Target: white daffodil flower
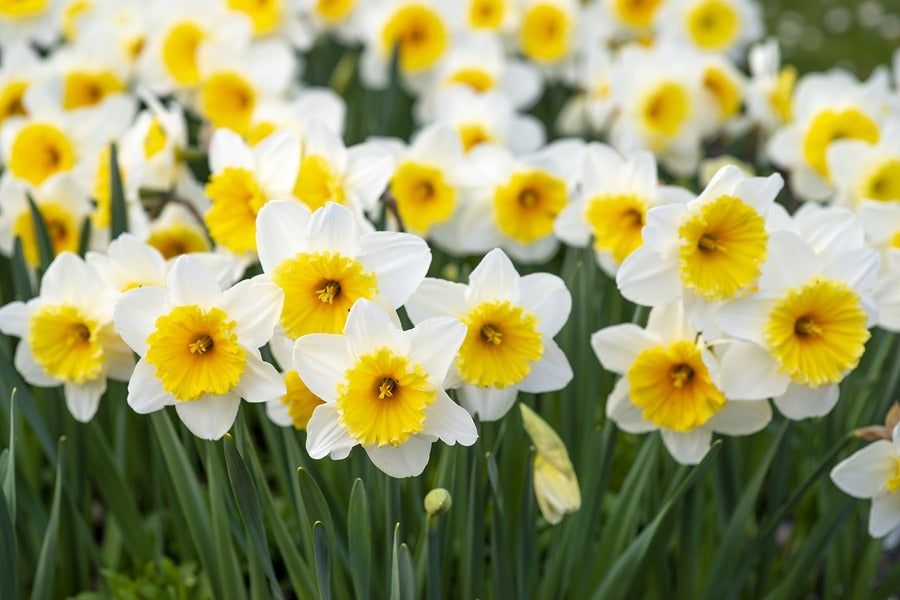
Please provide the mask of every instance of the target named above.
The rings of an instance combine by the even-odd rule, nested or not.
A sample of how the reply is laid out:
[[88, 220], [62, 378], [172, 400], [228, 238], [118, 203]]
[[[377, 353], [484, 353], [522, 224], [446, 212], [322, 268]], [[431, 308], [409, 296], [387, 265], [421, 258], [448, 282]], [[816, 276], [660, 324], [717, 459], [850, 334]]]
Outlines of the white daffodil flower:
[[282, 306], [283, 294], [277, 286], [257, 280], [243, 281], [223, 292], [212, 274], [193, 256], [181, 256], [167, 275], [166, 287], [146, 286], [130, 290], [119, 297], [114, 308], [115, 325], [125, 342], [141, 357], [129, 382], [127, 402], [137, 413], [146, 414], [174, 404], [180, 418], [195, 436], [205, 439], [220, 439], [232, 426], [242, 398], [249, 402], [265, 402], [285, 395], [285, 384], [275, 368], [260, 357], [258, 348], [269, 341]]
[[315, 408], [307, 425], [307, 452], [316, 459], [329, 455], [334, 459], [344, 459], [353, 447], [361, 445], [376, 466], [391, 477], [407, 477], [420, 475], [427, 464], [432, 443], [439, 439], [448, 444], [472, 445], [477, 440], [477, 431], [471, 416], [461, 407], [452, 401], [441, 385], [466, 334], [465, 327], [453, 318], [429, 318], [408, 331], [400, 330], [385, 310], [367, 300], [360, 300], [351, 309], [342, 334], [311, 334], [298, 339], [294, 348], [293, 367], [310, 390], [325, 402]]
[[508, 257], [498, 248], [488, 253], [470, 275], [468, 285], [428, 277], [404, 305], [414, 324], [435, 316], [450, 316], [465, 323], [467, 332], [446, 385], [457, 388], [463, 406], [486, 422], [500, 419], [512, 406], [519, 390], [530, 393], [544, 393], [564, 388], [574, 375], [565, 355], [553, 339], [565, 323], [571, 310], [571, 296], [560, 277], [547, 273], [536, 273], [520, 277]]

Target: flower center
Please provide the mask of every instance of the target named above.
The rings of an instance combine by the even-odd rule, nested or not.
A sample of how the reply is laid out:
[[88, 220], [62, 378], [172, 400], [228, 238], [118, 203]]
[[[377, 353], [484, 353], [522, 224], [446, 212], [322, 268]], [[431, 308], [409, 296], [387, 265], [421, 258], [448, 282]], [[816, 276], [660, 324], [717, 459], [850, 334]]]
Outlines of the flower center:
[[900, 200], [900, 157], [891, 157], [882, 161], [863, 178], [860, 194], [861, 198], [882, 201]]
[[809, 166], [826, 179], [831, 179], [826, 159], [826, 151], [829, 145], [834, 141], [842, 139], [857, 139], [876, 144], [879, 138], [879, 130], [877, 124], [867, 115], [855, 108], [840, 110], [824, 110], [818, 113], [812, 121], [806, 133], [803, 149], [804, 157]]
[[424, 236], [433, 226], [443, 223], [449, 219], [456, 207], [456, 190], [446, 182], [443, 172], [438, 168], [426, 164], [407, 161], [400, 164], [396, 170], [390, 184], [390, 190], [396, 201], [400, 216], [408, 230]]
[[778, 362], [780, 371], [789, 375], [794, 382], [814, 387], [840, 382], [846, 373], [857, 365], [870, 335], [866, 328], [867, 317], [857, 293], [844, 282], [815, 277], [800, 287], [788, 290], [770, 311], [764, 330], [765, 338], [774, 359]]
[[[65, 251], [77, 251], [80, 239], [80, 235], [76, 222], [76, 218], [63, 207], [52, 203], [42, 203], [37, 206], [50, 237], [51, 245], [55, 254]], [[24, 256], [28, 264], [35, 266], [40, 263], [39, 251], [31, 211], [26, 208], [17, 217], [13, 226], [13, 235], [21, 238]]]
[[741, 104], [741, 91], [737, 84], [727, 72], [719, 68], [707, 68], [704, 73], [703, 82], [704, 88], [714, 96], [718, 104], [721, 118], [724, 120], [733, 116], [739, 111]]
[[194, 354], [204, 354], [213, 348], [214, 342], [212, 338], [207, 334], [202, 334], [188, 346], [190, 352]]
[[724, 195], [705, 205], [678, 228], [682, 245], [680, 249], [680, 274], [683, 285], [709, 300], [724, 300], [734, 298], [738, 292], [751, 286], [760, 275], [760, 267], [766, 258], [768, 237], [763, 217], [754, 209], [736, 197]]
[[35, 360], [50, 376], [63, 381], [79, 384], [95, 379], [102, 374], [105, 361], [104, 351], [99, 339], [100, 325], [96, 320], [90, 318], [77, 308], [66, 304], [48, 304], [41, 307], [30, 316], [29, 323], [28, 342]]
[[644, 350], [638, 355], [626, 374], [630, 387], [630, 398], [633, 404], [642, 409], [642, 416], [659, 427], [684, 432], [690, 431], [704, 424], [725, 405], [725, 397], [711, 382], [708, 371], [702, 360], [699, 346], [689, 341], [678, 341], [668, 345]]
[[67, 110], [99, 104], [105, 98], [111, 94], [123, 91], [125, 86], [114, 73], [110, 71], [91, 72], [83, 71], [76, 71], [68, 74], [65, 78], [63, 96], [63, 108]]
[[552, 63], [562, 58], [568, 50], [572, 31], [572, 23], [568, 15], [559, 7], [551, 3], [538, 3], [533, 5], [524, 16], [519, 34], [520, 46], [525, 56], [536, 62]]
[[736, 11], [728, 4], [721, 0], [707, 0], [690, 11], [687, 16], [687, 25], [689, 33], [694, 42], [704, 50], [719, 51], [725, 50], [732, 45], [740, 30], [740, 18]]
[[205, 252], [210, 250], [210, 245], [204, 233], [200, 228], [183, 223], [175, 222], [163, 228], [153, 228], [146, 241], [147, 244], [157, 249], [167, 260], [190, 252]]
[[397, 381], [390, 377], [384, 377], [378, 385], [378, 395], [379, 399], [392, 398], [398, 385]]
[[44, 123], [32, 123], [21, 129], [13, 142], [9, 157], [9, 169], [12, 174], [36, 186], [40, 185], [44, 180], [57, 173], [70, 170], [75, 164], [76, 160], [74, 147], [65, 134], [53, 125]]
[[203, 82], [200, 93], [201, 97], [201, 104], [204, 113], [214, 127], [226, 127], [241, 134], [245, 133], [248, 129], [251, 117], [256, 104], [256, 92], [249, 82], [240, 75], [230, 72], [221, 72], [213, 75]]
[[493, 136], [489, 132], [481, 123], [475, 122], [457, 124], [456, 130], [461, 143], [465, 152], [467, 153], [476, 146], [483, 143], [491, 143], [495, 141]]
[[360, 298], [371, 299], [377, 295], [377, 280], [374, 273], [364, 271], [363, 265], [358, 261], [335, 252], [298, 253], [292, 258], [284, 260], [272, 271], [272, 281], [284, 291], [285, 299], [281, 316], [281, 324], [287, 336], [294, 339], [309, 333], [342, 333], [349, 309]]
[[514, 174], [507, 184], [500, 186], [495, 190], [494, 203], [497, 225], [502, 233], [523, 243], [531, 243], [552, 233], [553, 224], [558, 214], [565, 206], [568, 200], [565, 182], [541, 170]]
[[23, 98], [28, 86], [27, 81], [19, 81], [13, 80], [0, 90], [0, 125], [7, 118], [13, 116], [18, 116], [27, 114], [24, 106]]
[[313, 211], [324, 206], [330, 201], [340, 204], [344, 204], [345, 194], [341, 178], [333, 169], [324, 157], [317, 155], [308, 155], [302, 158], [293, 190], [294, 196], [303, 202]]
[[211, 199], [211, 207], [204, 216], [211, 235], [216, 242], [235, 252], [251, 251], [256, 249], [256, 216], [259, 210], [268, 200], [255, 180], [252, 172], [243, 168], [226, 167], [221, 173], [212, 175], [205, 189], [206, 195]]
[[182, 22], [173, 27], [169, 32], [162, 45], [162, 61], [172, 78], [179, 84], [188, 85], [199, 83], [199, 72], [197, 62], [197, 49], [205, 37], [205, 33], [197, 24], [190, 22]]
[[469, 7], [469, 25], [474, 28], [479, 29], [496, 29], [501, 25], [505, 12], [504, 0], [471, 0]]
[[650, 25], [662, 0], [614, 0], [613, 7], [620, 19], [629, 25], [642, 28]]
[[488, 73], [481, 69], [471, 67], [458, 70], [454, 74], [447, 79], [448, 83], [456, 83], [466, 85], [474, 91], [481, 93], [488, 91], [494, 87], [494, 82], [492, 77]]
[[482, 302], [471, 310], [462, 320], [467, 327], [467, 334], [460, 349], [456, 363], [462, 377], [467, 383], [481, 386], [502, 388], [520, 383], [531, 372], [531, 363], [539, 361], [544, 351], [541, 334], [537, 329], [538, 322], [535, 315], [507, 301]]
[[399, 46], [399, 60], [401, 69], [406, 72], [417, 72], [425, 70], [434, 65], [443, 54], [449, 42], [449, 33], [439, 15], [426, 5], [410, 4], [396, 11], [387, 22], [381, 33], [382, 49], [385, 54], [390, 54], [395, 45]]
[[641, 234], [647, 209], [647, 201], [638, 196], [627, 194], [614, 194], [594, 197], [588, 202], [585, 213], [585, 219], [591, 226], [594, 237], [594, 246], [597, 251], [608, 251], [619, 265], [629, 255], [643, 243]]
[[271, 32], [279, 23], [281, 19], [282, 7], [282, 0], [227, 0], [227, 6], [233, 10], [241, 12], [249, 17], [253, 25], [253, 30], [256, 35], [262, 35]]
[[642, 101], [639, 113], [644, 130], [649, 134], [664, 137], [674, 137], [679, 133], [690, 112], [690, 98], [688, 92], [682, 84], [672, 81], [659, 83]]
[[282, 403], [288, 406], [288, 413], [291, 418], [296, 429], [305, 429], [314, 409], [324, 402], [307, 388], [296, 371], [288, 371], [284, 377], [287, 392], [281, 399]]
[[315, 10], [322, 19], [330, 23], [335, 23], [340, 21], [346, 17], [353, 8], [355, 4], [355, 0], [316, 0]]

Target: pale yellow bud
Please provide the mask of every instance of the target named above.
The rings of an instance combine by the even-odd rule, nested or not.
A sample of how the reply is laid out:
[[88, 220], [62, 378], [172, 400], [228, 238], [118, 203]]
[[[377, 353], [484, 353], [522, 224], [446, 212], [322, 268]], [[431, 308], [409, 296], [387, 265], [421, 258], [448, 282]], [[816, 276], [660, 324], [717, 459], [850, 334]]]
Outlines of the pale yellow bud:
[[426, 496], [424, 500], [424, 506], [427, 513], [432, 516], [441, 515], [449, 511], [452, 505], [452, 497], [448, 490], [441, 488], [434, 488]]
[[536, 449], [534, 464], [534, 486], [537, 502], [545, 519], [552, 524], [558, 523], [565, 514], [578, 510], [582, 504], [578, 481], [564, 444], [554, 430], [529, 407], [520, 403], [524, 427]]

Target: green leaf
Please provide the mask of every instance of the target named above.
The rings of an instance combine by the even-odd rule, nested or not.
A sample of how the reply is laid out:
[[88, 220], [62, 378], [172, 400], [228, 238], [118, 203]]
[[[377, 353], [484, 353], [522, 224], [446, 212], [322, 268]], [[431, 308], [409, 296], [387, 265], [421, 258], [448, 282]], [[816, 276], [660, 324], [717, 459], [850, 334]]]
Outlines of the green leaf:
[[10, 407], [9, 414], [10, 422], [9, 445], [6, 468], [2, 483], [2, 493], [6, 496], [10, 518], [15, 522], [16, 516], [16, 425], [15, 397], [17, 391], [15, 387], [10, 394]]
[[278, 597], [281, 593], [279, 585], [272, 565], [267, 538], [265, 532], [258, 496], [247, 468], [230, 435], [226, 433], [224, 442], [226, 465], [231, 488], [238, 506], [241, 518], [249, 534], [250, 540], [254, 548], [254, 555], [268, 578], [273, 596]]
[[12, 280], [16, 298], [24, 302], [26, 302], [34, 297], [29, 270], [24, 255], [21, 237], [16, 237], [14, 243], [14, 249], [13, 258], [11, 262], [12, 268]]
[[400, 576], [398, 540], [400, 524], [396, 523], [394, 530], [392, 547], [391, 564], [390, 595], [390, 600], [401, 600]]
[[83, 258], [90, 247], [90, 240], [92, 233], [92, 222], [90, 216], [86, 216], [84, 220], [80, 232], [78, 254]]
[[414, 600], [417, 598], [416, 589], [416, 581], [414, 568], [410, 551], [406, 543], [401, 543], [399, 553], [399, 581], [400, 597], [404, 600]]
[[60, 509], [65, 471], [65, 452], [66, 448], [65, 437], [59, 439], [57, 450], [58, 458], [55, 483], [49, 519], [44, 534], [36, 569], [31, 596], [32, 600], [42, 600], [51, 598], [54, 580], [54, 571], [58, 556], [59, 546], [58, 538], [59, 532]]
[[11, 516], [11, 512], [5, 494], [0, 493], [0, 598], [17, 600], [21, 597], [18, 579], [18, 556], [15, 532], [13, 525], [14, 520]]
[[53, 260], [55, 254], [53, 248], [51, 239], [45, 221], [30, 192], [26, 192], [26, 197], [30, 208], [35, 236], [35, 239], [39, 255], [39, 263], [41, 271], [45, 272], [47, 268]]
[[363, 599], [369, 598], [371, 593], [372, 561], [372, 531], [366, 490], [362, 480], [358, 477], [354, 482], [351, 492], [348, 514], [349, 566], [356, 598]]
[[111, 143], [109, 151], [110, 187], [110, 229], [111, 227], [110, 239], [114, 240], [121, 234], [128, 231], [128, 225], [126, 204], [124, 191], [120, 172], [118, 164], [118, 152], [116, 143]]
[[487, 469], [493, 503], [491, 537], [491, 563], [493, 570], [494, 595], [498, 598], [511, 598], [516, 597], [516, 592], [508, 561], [509, 549], [506, 537], [505, 522], [505, 510], [496, 460], [493, 454], [487, 452], [486, 459]]
[[316, 521], [313, 526], [315, 559], [319, 596], [323, 600], [330, 600], [331, 596], [331, 585], [330, 578], [331, 568], [328, 545], [328, 539], [324, 524], [320, 521]]

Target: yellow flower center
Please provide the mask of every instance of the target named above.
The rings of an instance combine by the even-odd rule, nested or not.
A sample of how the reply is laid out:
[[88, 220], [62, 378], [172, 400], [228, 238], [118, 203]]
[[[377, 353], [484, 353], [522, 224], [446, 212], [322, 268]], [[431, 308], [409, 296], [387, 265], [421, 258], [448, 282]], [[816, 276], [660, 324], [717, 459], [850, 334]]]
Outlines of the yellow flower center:
[[775, 86], [771, 91], [768, 98], [773, 110], [783, 124], [791, 121], [793, 116], [792, 103], [794, 86], [797, 79], [797, 71], [795, 67], [789, 65], [780, 70]]
[[752, 286], [759, 277], [760, 267], [766, 258], [768, 235], [765, 229], [765, 220], [755, 210], [736, 197], [724, 195], [706, 204], [679, 228], [680, 248], [680, 274], [683, 285], [709, 300], [725, 300], [734, 298], [738, 292]]
[[456, 190], [445, 182], [443, 173], [440, 169], [426, 164], [407, 161], [398, 165], [390, 184], [390, 190], [396, 201], [400, 217], [409, 230], [421, 235], [426, 234], [432, 227], [448, 220], [452, 214], [456, 205]]
[[648, 206], [646, 200], [639, 196], [628, 194], [614, 194], [593, 197], [588, 203], [585, 212], [585, 219], [591, 226], [594, 237], [594, 246], [597, 251], [609, 251], [614, 259], [619, 264], [636, 249], [642, 245], [642, 231]]
[[505, 0], [470, 0], [468, 15], [469, 26], [476, 29], [485, 29], [494, 30], [499, 28], [506, 13], [506, 9]]
[[9, 117], [14, 116], [21, 116], [27, 114], [23, 101], [24, 95], [28, 86], [28, 81], [13, 80], [9, 82], [0, 91], [0, 125]]
[[493, 201], [496, 215], [497, 225], [501, 232], [523, 243], [530, 243], [551, 234], [556, 217], [567, 203], [567, 194], [565, 182], [541, 170], [514, 174], [508, 183], [496, 189]]
[[195, 252], [205, 252], [211, 249], [210, 245], [203, 231], [198, 227], [192, 227], [185, 223], [174, 223], [166, 227], [153, 229], [146, 240], [147, 244], [157, 249], [166, 260], [185, 254]]
[[62, 15], [62, 24], [61, 28], [65, 39], [71, 42], [76, 40], [78, 36], [78, 27], [80, 19], [87, 14], [93, 9], [93, 3], [88, 0], [73, 0], [66, 5]]
[[640, 101], [640, 109], [639, 113], [644, 130], [650, 134], [666, 137], [672, 137], [678, 134], [690, 114], [690, 98], [688, 92], [682, 84], [670, 81], [660, 83]]
[[[76, 252], [78, 248], [80, 239], [79, 226], [74, 216], [61, 206], [50, 202], [38, 204], [38, 209], [49, 233], [51, 243], [55, 255], [64, 251]], [[16, 219], [13, 226], [13, 235], [21, 238], [22, 242], [24, 258], [29, 265], [36, 266], [40, 263], [40, 259], [31, 211], [26, 208]]]
[[342, 333], [351, 306], [360, 298], [373, 299], [377, 294], [377, 280], [374, 273], [364, 271], [363, 265], [358, 261], [335, 252], [300, 253], [278, 265], [272, 273], [272, 281], [283, 290], [285, 299], [281, 316], [281, 324], [287, 336], [294, 339], [309, 333]]
[[221, 173], [212, 175], [204, 193], [211, 199], [211, 207], [205, 215], [205, 221], [212, 237], [216, 242], [235, 252], [252, 251], [256, 249], [256, 216], [258, 211], [268, 200], [256, 182], [251, 172], [242, 168], [227, 167]]
[[395, 354], [387, 348], [381, 348], [374, 352], [360, 356], [352, 367], [345, 372], [343, 381], [339, 386], [335, 404], [339, 417], [339, 424], [362, 445], [399, 446], [412, 436], [424, 430], [426, 409], [436, 398], [436, 390], [430, 385], [423, 367]]
[[87, 71], [73, 71], [66, 75], [64, 83], [63, 100], [63, 108], [67, 110], [96, 105], [108, 96], [124, 90], [124, 85], [114, 73], [110, 71], [91, 72]]
[[0, 0], [0, 16], [13, 19], [24, 19], [37, 16], [45, 12], [50, 3], [50, 0]]
[[409, 4], [396, 11], [387, 22], [381, 33], [382, 51], [389, 56], [395, 45], [399, 45], [399, 60], [401, 69], [406, 72], [419, 72], [432, 67], [442, 56], [448, 44], [449, 32], [439, 15], [428, 6], [415, 4]]
[[857, 139], [876, 144], [879, 138], [879, 130], [877, 124], [868, 116], [859, 110], [851, 108], [838, 111], [830, 110], [824, 110], [818, 113], [812, 121], [805, 136], [803, 149], [804, 157], [809, 166], [826, 179], [830, 178], [826, 157], [826, 151], [829, 145], [834, 141], [842, 139]]
[[143, 146], [145, 158], [150, 159], [165, 148], [167, 140], [167, 135], [158, 118], [153, 118], [145, 136]]
[[9, 171], [17, 177], [37, 186], [52, 175], [69, 170], [74, 166], [76, 160], [74, 147], [66, 135], [54, 125], [43, 123], [32, 123], [22, 128], [13, 142], [8, 162]]
[[197, 62], [197, 50], [206, 35], [199, 25], [192, 22], [182, 22], [173, 27], [169, 32], [162, 45], [162, 60], [171, 77], [178, 83], [185, 85], [191, 85], [199, 82], [199, 74]]
[[100, 340], [100, 324], [95, 320], [86, 316], [79, 308], [65, 304], [48, 304], [41, 307], [32, 314], [29, 320], [28, 340], [34, 359], [50, 376], [63, 381], [79, 384], [98, 378], [103, 370], [105, 357]]
[[740, 109], [742, 100], [741, 93], [737, 83], [723, 70], [712, 66], [704, 71], [703, 85], [715, 98], [718, 104], [721, 118], [724, 120], [734, 116]]
[[355, 5], [355, 0], [317, 0], [314, 9], [319, 16], [328, 23], [334, 24], [344, 19], [351, 11]]
[[305, 204], [313, 211], [326, 205], [329, 201], [344, 205], [345, 195], [342, 178], [332, 167], [324, 157], [317, 155], [307, 155], [302, 158], [293, 190], [293, 195]]
[[491, 143], [495, 141], [494, 137], [491, 135], [481, 123], [473, 122], [457, 124], [457, 132], [464, 150], [467, 153], [476, 146], [483, 143]]
[[246, 350], [237, 343], [237, 336], [233, 331], [236, 325], [223, 310], [216, 308], [205, 310], [195, 305], [186, 305], [173, 308], [171, 312], [158, 318], [155, 331], [147, 338], [148, 349], [145, 358], [155, 369], [155, 375], [161, 380], [164, 390], [180, 401], [196, 400], [208, 394], [221, 395], [231, 391], [238, 383], [246, 363]]
[[471, 67], [458, 70], [447, 78], [447, 83], [463, 84], [469, 87], [474, 91], [482, 93], [493, 89], [494, 85], [494, 81], [490, 74], [480, 69]]
[[293, 422], [294, 427], [299, 430], [305, 430], [315, 408], [325, 402], [310, 391], [300, 378], [296, 371], [289, 371], [283, 376], [287, 391], [280, 401], [287, 406], [289, 415]]
[[861, 198], [882, 201], [900, 200], [900, 157], [889, 157], [878, 163], [870, 172], [865, 175], [861, 184], [859, 194]]
[[900, 487], [900, 457], [895, 458], [894, 475], [886, 481], [885, 485], [888, 491], [892, 493], [896, 492]]
[[205, 115], [214, 127], [225, 127], [242, 134], [247, 131], [256, 102], [256, 94], [252, 86], [241, 76], [235, 73], [223, 73], [215, 73], [202, 84], [200, 93], [201, 97], [201, 105]]
[[274, 30], [281, 20], [283, 7], [282, 0], [227, 0], [228, 7], [236, 11], [244, 13], [252, 22], [253, 30], [256, 35], [264, 35]]
[[687, 29], [694, 43], [705, 50], [716, 51], [724, 51], [732, 45], [740, 32], [740, 17], [736, 11], [730, 4], [720, 0], [705, 0], [692, 9], [687, 15]]
[[503, 388], [520, 383], [531, 371], [531, 363], [540, 360], [544, 350], [541, 335], [537, 328], [537, 317], [520, 306], [513, 305], [508, 301], [485, 301], [473, 308], [461, 321], [467, 326], [467, 333], [457, 356], [456, 365], [462, 377], [467, 383], [485, 387]]
[[857, 293], [844, 282], [815, 277], [804, 285], [788, 290], [771, 311], [764, 329], [765, 338], [772, 356], [779, 363], [779, 369], [797, 383], [814, 387], [840, 382], [844, 375], [855, 367], [864, 351], [864, 344], [871, 337], [866, 328], [867, 317]]
[[626, 374], [630, 387], [630, 401], [642, 411], [642, 416], [659, 427], [681, 432], [689, 432], [704, 424], [725, 405], [725, 397], [711, 381], [707, 367], [702, 360], [700, 348], [694, 343], [687, 341], [678, 341], [667, 345], [644, 350], [638, 355]]
[[551, 63], [559, 60], [565, 55], [569, 48], [573, 25], [568, 14], [559, 7], [551, 3], [536, 3], [524, 15], [519, 35], [520, 46], [525, 56], [535, 62]]
[[613, 8], [617, 16], [624, 22], [632, 27], [643, 28], [650, 26], [654, 19], [656, 12], [662, 1], [663, 0], [614, 0], [613, 4]]

